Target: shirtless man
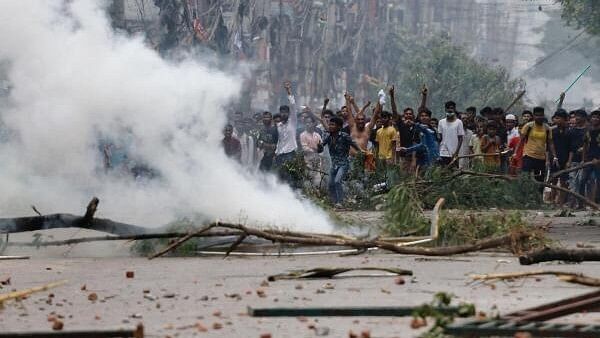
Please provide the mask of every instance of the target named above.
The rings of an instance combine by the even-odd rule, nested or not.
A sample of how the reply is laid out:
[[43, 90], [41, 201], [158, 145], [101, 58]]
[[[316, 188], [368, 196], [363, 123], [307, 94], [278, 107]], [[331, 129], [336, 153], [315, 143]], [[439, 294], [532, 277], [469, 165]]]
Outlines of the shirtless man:
[[[375, 120], [375, 115], [372, 122], [366, 123], [366, 117], [364, 111], [370, 106], [371, 102], [369, 101], [359, 110], [352, 96], [348, 94], [345, 94], [347, 105], [349, 108], [348, 120], [351, 133], [350, 134], [352, 138], [361, 149], [367, 149], [369, 139], [370, 131], [371, 130]], [[350, 155], [352, 156], [357, 152], [351, 149]], [[353, 107], [356, 111], [356, 116], [351, 112]]]

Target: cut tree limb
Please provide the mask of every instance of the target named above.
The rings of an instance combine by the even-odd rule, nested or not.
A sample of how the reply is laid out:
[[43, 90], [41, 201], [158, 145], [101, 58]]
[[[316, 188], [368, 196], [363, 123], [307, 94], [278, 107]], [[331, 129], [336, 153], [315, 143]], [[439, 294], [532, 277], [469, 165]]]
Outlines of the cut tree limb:
[[[189, 235], [189, 233], [181, 232], [169, 232], [167, 233], [151, 233], [136, 235], [117, 235], [119, 236], [112, 235], [78, 238], [74, 238], [65, 240], [49, 241], [42, 241], [38, 243], [34, 242], [9, 242], [8, 246], [33, 246], [37, 247], [54, 246], [71, 245], [90, 242], [103, 241], [130, 241], [154, 239], [159, 239], [179, 237], [183, 237]], [[224, 231], [213, 231], [199, 234], [195, 234], [191, 237], [217, 237], [236, 236], [240, 236], [243, 232], [226, 230]]]
[[247, 237], [247, 234], [243, 233], [244, 234], [241, 234], [235, 242], [230, 246], [225, 254], [224, 258], [227, 258], [231, 252], [235, 250]]
[[600, 261], [600, 250], [596, 249], [574, 249], [552, 248], [545, 248], [524, 254], [518, 258], [521, 265], [529, 265], [542, 262], [553, 261], [582, 262], [585, 261]]
[[253, 236], [266, 239], [275, 242], [330, 246], [345, 246], [358, 249], [371, 248], [377, 248], [396, 253], [403, 254], [421, 255], [430, 256], [444, 256], [460, 254], [511, 245], [518, 241], [527, 239], [530, 234], [523, 232], [496, 237], [480, 240], [470, 244], [444, 247], [415, 247], [399, 246], [395, 243], [387, 242], [379, 240], [360, 240], [324, 238], [311, 238], [292, 236], [285, 236], [266, 232], [255, 228], [251, 228], [243, 225], [221, 223], [219, 227], [239, 230]]
[[35, 231], [58, 228], [70, 228], [75, 227], [95, 230], [120, 235], [129, 235], [146, 233], [148, 229], [144, 227], [128, 224], [116, 222], [106, 219], [93, 218], [97, 208], [99, 201], [95, 196], [88, 205], [84, 216], [77, 216], [70, 214], [55, 214], [39, 216], [12, 218], [0, 218], [0, 232], [12, 233], [19, 232]]
[[[317, 235], [306, 236], [306, 234], [288, 231], [284, 234], [281, 232], [258, 229], [239, 224], [221, 223], [208, 225], [208, 227], [217, 227], [239, 231], [247, 235], [265, 239], [277, 243], [290, 243], [307, 245], [326, 246], [342, 246], [351, 247], [355, 249], [364, 249], [377, 248], [388, 251], [401, 254], [421, 255], [428, 256], [443, 256], [454, 255], [477, 251], [505, 246], [517, 247], [516, 243], [528, 239], [531, 234], [524, 232], [517, 232], [497, 237], [480, 240], [473, 243], [461, 245], [444, 247], [409, 247], [404, 243], [396, 243], [388, 241], [376, 239], [363, 240], [348, 238], [339, 236]], [[439, 219], [439, 212], [444, 200], [440, 199], [434, 209], [432, 219], [432, 227], [437, 229], [437, 223]], [[179, 240], [176, 244], [180, 245], [192, 237], [188, 236]], [[168, 248], [158, 253], [162, 255], [174, 248]], [[158, 254], [150, 258], [158, 257]]]

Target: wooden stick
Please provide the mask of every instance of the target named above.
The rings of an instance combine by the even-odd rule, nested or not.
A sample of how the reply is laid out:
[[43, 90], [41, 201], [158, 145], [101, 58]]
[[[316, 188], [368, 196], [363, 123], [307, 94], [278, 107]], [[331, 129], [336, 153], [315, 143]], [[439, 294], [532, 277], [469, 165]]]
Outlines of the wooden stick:
[[559, 271], [541, 270], [536, 271], [517, 272], [507, 273], [503, 273], [481, 274], [476, 274], [469, 276], [474, 280], [484, 280], [509, 279], [527, 277], [542, 275], [568, 276], [584, 276], [579, 273], [563, 272]]
[[[179, 237], [183, 237], [190, 234], [183, 232], [171, 232], [167, 233], [151, 233], [136, 235], [122, 235], [116, 236], [110, 235], [79, 238], [74, 238], [65, 240], [51, 241], [43, 241], [39, 243], [29, 242], [9, 242], [8, 246], [20, 246], [27, 247], [32, 246], [39, 247], [52, 246], [71, 245], [90, 242], [103, 241], [130, 241], [154, 239], [159, 239]], [[235, 231], [212, 231], [195, 235], [194, 233], [192, 237], [215, 237], [236, 236], [240, 236], [243, 232]]]
[[596, 287], [600, 286], [600, 279], [598, 278], [588, 277], [584, 276], [568, 275], [557, 276], [562, 281], [588, 286], [592, 286]]
[[246, 233], [242, 233], [239, 237], [228, 249], [223, 258], [224, 259], [228, 257], [230, 253], [236, 249], [247, 237], [247, 235]]
[[582, 195], [576, 192], [566, 188], [556, 185], [554, 185], [544, 182], [533, 181], [537, 184], [553, 189], [559, 190], [572, 195], [580, 200], [586, 204], [592, 207], [597, 210], [600, 210], [600, 205], [596, 203]]
[[68, 280], [62, 280], [55, 282], [49, 283], [44, 285], [18, 291], [11, 292], [4, 294], [0, 294], [0, 306], [6, 301], [27, 296], [33, 293], [40, 292], [66, 284]]
[[508, 113], [511, 108], [523, 97], [526, 92], [527, 91], [523, 90], [517, 96], [504, 110], [505, 113]]
[[216, 226], [220, 224], [218, 222], [216, 223], [210, 224], [194, 232], [192, 232], [185, 236], [181, 238], [177, 241], [164, 249], [153, 255], [149, 257], [150, 260], [161, 256], [174, 249], [178, 247], [188, 240], [197, 235], [207, 231]]
[[510, 152], [508, 151], [502, 151], [504, 152], [488, 153], [472, 154], [462, 155], [455, 157], [458, 159], [466, 158], [481, 157], [501, 156], [506, 155]]
[[594, 160], [583, 163], [582, 164], [572, 168], [569, 168], [558, 171], [551, 174], [551, 178], [555, 178], [567, 173], [578, 170], [582, 169], [589, 166], [596, 165], [600, 164], [600, 159], [594, 159]]

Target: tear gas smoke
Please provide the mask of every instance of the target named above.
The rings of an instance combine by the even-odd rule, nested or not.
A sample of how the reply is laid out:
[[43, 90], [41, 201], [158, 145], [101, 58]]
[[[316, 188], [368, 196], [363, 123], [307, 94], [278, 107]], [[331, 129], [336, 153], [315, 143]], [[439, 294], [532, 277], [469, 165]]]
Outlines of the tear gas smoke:
[[[302, 230], [330, 231], [329, 222], [324, 213], [296, 196], [288, 187], [277, 183], [274, 177], [251, 176], [224, 155], [220, 143], [226, 118], [226, 106], [239, 92], [241, 79], [209, 68], [198, 60], [166, 61], [144, 44], [142, 39], [123, 36], [112, 31], [103, 7], [94, 1], [46, 1], [33, 3], [25, 1], [1, 1], [0, 6], [0, 63], [5, 62], [11, 89], [0, 115], [9, 136], [0, 142], [0, 213], [3, 217], [30, 215], [32, 203], [43, 213], [66, 212], [81, 214], [86, 203], [95, 194], [102, 202], [98, 216], [150, 226], [164, 224], [178, 217], [198, 213], [210, 219], [244, 221], [253, 224], [286, 226]], [[153, 179], [134, 180], [130, 176], [104, 172], [99, 140], [103, 139], [125, 146], [127, 155], [154, 169], [159, 174]]]

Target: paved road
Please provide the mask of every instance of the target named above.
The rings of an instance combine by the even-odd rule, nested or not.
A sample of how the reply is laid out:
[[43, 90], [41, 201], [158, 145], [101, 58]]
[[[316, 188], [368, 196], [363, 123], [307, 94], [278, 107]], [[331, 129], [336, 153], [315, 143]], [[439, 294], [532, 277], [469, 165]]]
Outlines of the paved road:
[[[420, 331], [410, 329], [410, 318], [253, 318], [246, 314], [247, 306], [261, 307], [278, 306], [380, 306], [389, 305], [416, 306], [431, 300], [436, 291], [456, 293], [459, 301], [474, 302], [478, 310], [490, 314], [496, 311], [502, 313], [590, 291], [586, 288], [561, 282], [552, 276], [519, 280], [515, 282], [498, 282], [493, 285], [470, 283], [469, 274], [547, 269], [582, 272], [594, 276], [600, 276], [600, 265], [596, 263], [570, 264], [549, 263], [534, 267], [521, 267], [513, 256], [500, 253], [483, 253], [431, 260], [418, 257], [376, 253], [352, 257], [323, 256], [268, 258], [212, 257], [147, 259], [126, 257], [128, 247], [122, 243], [80, 245], [72, 249], [56, 248], [35, 251], [31, 260], [0, 261], [0, 280], [10, 275], [12, 284], [4, 289], [23, 289], [62, 279], [69, 280], [68, 284], [46, 292], [37, 293], [20, 302], [9, 302], [0, 313], [0, 331], [41, 330], [50, 329], [49, 315], [64, 316], [64, 330], [96, 328], [132, 327], [143, 321], [149, 337], [258, 337], [264, 333], [271, 333], [273, 337], [313, 337], [327, 333], [331, 337], [347, 337], [350, 330], [358, 333], [368, 329], [373, 337], [416, 337]], [[407, 277], [405, 285], [397, 285], [393, 276], [350, 277], [329, 280], [293, 281], [279, 281], [261, 285], [268, 275], [280, 273], [290, 269], [312, 268], [319, 266], [377, 266], [413, 269], [414, 278]], [[550, 235], [568, 245], [574, 245], [578, 242], [594, 245], [600, 240], [600, 226], [573, 226], [574, 222], [583, 218], [552, 218], [538, 217], [537, 221], [553, 221]], [[573, 315], [569, 321], [597, 322], [599, 318], [588, 315]], [[55, 237], [73, 236], [72, 230], [53, 231]], [[90, 257], [108, 251], [118, 257]], [[93, 291], [99, 299], [93, 303], [87, 298]], [[125, 271], [135, 271], [134, 279], [126, 278]], [[31, 234], [21, 234], [15, 237], [30, 238]], [[198, 331], [198, 323], [208, 331]], [[52, 303], [48, 303], [49, 294], [53, 294]], [[12, 248], [10, 254], [21, 252]], [[85, 234], [79, 230], [77, 237]], [[261, 289], [264, 295], [256, 294]]]

